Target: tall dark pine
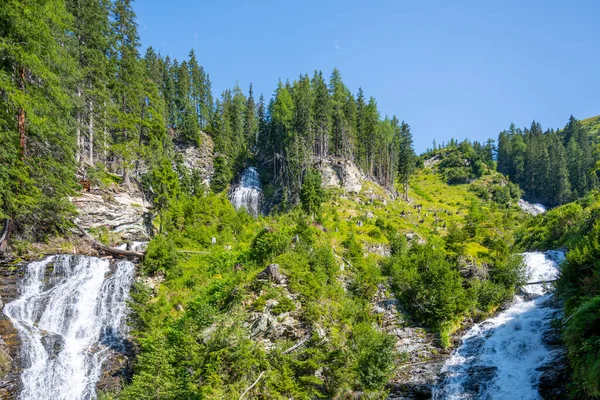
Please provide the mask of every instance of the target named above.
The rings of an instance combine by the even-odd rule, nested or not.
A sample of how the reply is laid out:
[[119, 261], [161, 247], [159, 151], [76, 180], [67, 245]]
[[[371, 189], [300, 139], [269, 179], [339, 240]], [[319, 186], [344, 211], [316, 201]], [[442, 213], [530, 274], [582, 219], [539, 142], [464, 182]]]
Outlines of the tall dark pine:
[[313, 126], [312, 130], [315, 138], [313, 154], [318, 158], [327, 157], [329, 153], [330, 119], [330, 100], [327, 85], [324, 79], [321, 71], [315, 71], [311, 84], [313, 91], [313, 99], [312, 116]]
[[113, 28], [115, 39], [115, 57], [114, 61], [116, 72], [112, 86], [113, 101], [115, 105], [113, 127], [113, 144], [111, 149], [115, 157], [116, 167], [121, 169], [124, 184], [130, 184], [130, 174], [138, 157], [140, 146], [141, 117], [143, 97], [142, 77], [143, 72], [138, 53], [139, 41], [136, 22], [131, 0], [117, 0], [114, 5], [113, 18]]
[[252, 84], [250, 84], [248, 97], [246, 103], [244, 115], [244, 135], [247, 146], [251, 151], [255, 151], [256, 147], [257, 134], [258, 128], [258, 123], [256, 115], [256, 106], [254, 98], [253, 89]]
[[107, 56], [112, 46], [112, 35], [109, 19], [110, 3], [106, 0], [66, 0], [68, 9], [74, 17], [74, 34], [77, 41], [75, 49], [80, 77], [76, 85], [76, 103], [75, 111], [76, 119], [77, 147], [76, 158], [78, 163], [94, 164], [99, 148], [101, 157], [105, 159], [105, 152], [108, 139], [107, 127], [107, 109], [110, 99], [108, 88], [110, 69], [109, 60]]
[[409, 125], [403, 121], [400, 127], [400, 138], [398, 160], [398, 173], [400, 181], [403, 187], [404, 197], [407, 202], [408, 200], [408, 192], [410, 176], [412, 175], [415, 165], [415, 156], [413, 146], [413, 140]]
[[[74, 45], [72, 20], [61, 0], [36, 0], [28, 1], [11, 0], [3, 2], [0, 8], [0, 90], [0, 196], [0, 229], [10, 231], [15, 229], [28, 235], [32, 239], [57, 231], [71, 214], [72, 207], [67, 197], [73, 192], [75, 168], [75, 122], [72, 117], [73, 98], [71, 94], [79, 77], [73, 53]], [[5, 246], [9, 235], [4, 235], [0, 248]]]

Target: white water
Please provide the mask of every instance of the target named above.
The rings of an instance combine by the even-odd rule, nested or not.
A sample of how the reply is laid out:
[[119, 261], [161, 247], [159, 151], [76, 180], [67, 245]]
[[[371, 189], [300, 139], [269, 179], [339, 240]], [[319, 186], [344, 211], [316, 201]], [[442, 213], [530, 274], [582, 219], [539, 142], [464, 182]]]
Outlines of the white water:
[[521, 198], [518, 202], [519, 207], [526, 212], [534, 216], [545, 213], [547, 210], [545, 206], [541, 204], [537, 203], [530, 203], [522, 199]]
[[256, 217], [259, 212], [260, 197], [262, 192], [261, 184], [257, 170], [253, 167], [248, 167], [242, 172], [240, 183], [232, 188], [229, 194], [229, 198], [231, 202], [236, 209], [245, 208], [248, 213]]
[[42, 261], [29, 264], [20, 287], [21, 296], [5, 306], [4, 312], [11, 320], [18, 331], [22, 342], [22, 359], [23, 363], [21, 400], [65, 400], [96, 399], [95, 386], [101, 374], [101, 368], [111, 349], [118, 351], [124, 351], [123, 337], [127, 334], [125, 319], [127, 312], [126, 304], [134, 274], [134, 265], [127, 261], [117, 261], [114, 273], [107, 277], [110, 270], [109, 261], [92, 257], [65, 255], [49, 256]]
[[[543, 336], [557, 310], [546, 303], [550, 296], [543, 285], [530, 285], [523, 288], [526, 293], [538, 297], [528, 300], [518, 295], [510, 307], [496, 316], [474, 326], [463, 336], [461, 345], [452, 355], [442, 369], [446, 379], [434, 390], [434, 399], [479, 399], [510, 400], [516, 399], [531, 400], [540, 399], [537, 387], [539, 376], [537, 369], [553, 359], [554, 355], [542, 342]], [[523, 253], [524, 259], [530, 273], [530, 282], [555, 279], [558, 274], [557, 264], [564, 260], [564, 253], [556, 251], [544, 253]]]

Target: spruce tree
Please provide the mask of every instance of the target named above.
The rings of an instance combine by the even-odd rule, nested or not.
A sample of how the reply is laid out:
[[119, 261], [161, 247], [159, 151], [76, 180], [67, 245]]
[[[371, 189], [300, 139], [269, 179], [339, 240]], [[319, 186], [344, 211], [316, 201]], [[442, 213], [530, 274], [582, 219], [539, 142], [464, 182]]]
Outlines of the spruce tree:
[[315, 139], [313, 154], [318, 158], [327, 157], [329, 153], [330, 139], [329, 141], [330, 131], [330, 100], [327, 86], [321, 71], [315, 71], [311, 84], [313, 92], [313, 108], [312, 106], [313, 125], [312, 129]]
[[256, 106], [254, 98], [253, 89], [252, 84], [250, 84], [248, 97], [246, 103], [244, 114], [244, 136], [248, 149], [253, 152], [256, 150], [256, 143], [258, 127], [258, 123], [256, 113]]
[[[6, 0], [0, 8], [0, 97], [2, 104], [0, 110], [0, 219], [5, 221], [4, 225], [36, 238], [55, 232], [65, 225], [73, 210], [67, 196], [73, 194], [75, 167], [75, 122], [72, 117], [74, 85], [79, 77], [74, 56], [73, 22], [62, 0], [30, 1]], [[0, 243], [1, 249], [7, 243]]]
[[79, 77], [76, 87], [76, 102], [75, 113], [76, 117], [77, 147], [76, 160], [93, 166], [98, 148], [103, 156], [107, 140], [107, 109], [110, 99], [108, 87], [111, 70], [107, 55], [112, 47], [112, 34], [109, 21], [110, 3], [106, 0], [67, 0], [66, 4], [68, 9], [74, 17], [74, 35], [77, 41], [75, 47], [79, 73]]
[[408, 192], [410, 176], [412, 175], [415, 165], [415, 156], [413, 148], [413, 143], [412, 136], [409, 125], [403, 121], [400, 128], [400, 135], [398, 161], [398, 174], [403, 187], [404, 199], [408, 202]]
[[113, 29], [115, 40], [115, 49], [114, 60], [116, 72], [112, 85], [112, 92], [114, 100], [113, 143], [111, 149], [121, 170], [124, 184], [128, 185], [130, 181], [130, 173], [138, 156], [140, 148], [141, 109], [143, 100], [142, 92], [143, 72], [138, 53], [139, 41], [136, 22], [131, 0], [117, 0], [114, 5], [113, 16]]

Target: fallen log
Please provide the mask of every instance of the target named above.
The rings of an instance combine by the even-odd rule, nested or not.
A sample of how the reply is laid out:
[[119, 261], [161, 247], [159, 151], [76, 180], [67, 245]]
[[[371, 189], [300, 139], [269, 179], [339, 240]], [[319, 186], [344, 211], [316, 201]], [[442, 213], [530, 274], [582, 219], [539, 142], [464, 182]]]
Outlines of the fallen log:
[[243, 392], [239, 399], [240, 400], [242, 400], [247, 393], [258, 383], [266, 371], [262, 371], [254, 383]]
[[556, 282], [557, 280], [558, 279], [555, 279], [551, 280], [544, 280], [531, 282], [527, 282], [524, 286], [538, 284], [542, 284]]
[[84, 236], [87, 239], [91, 242], [92, 246], [104, 252], [115, 256], [124, 257], [132, 257], [143, 258], [144, 253], [140, 252], [119, 249], [105, 245], [97, 240], [80, 226], [77, 223], [73, 222], [75, 226]]
[[7, 247], [8, 241], [12, 227], [12, 219], [9, 218], [5, 221], [3, 230], [1, 235], [0, 236], [0, 251], [2, 251]]
[[291, 347], [286, 350], [282, 352], [282, 354], [286, 354], [290, 353], [301, 346], [302, 345], [311, 337], [310, 333], [304, 337], [297, 343]]

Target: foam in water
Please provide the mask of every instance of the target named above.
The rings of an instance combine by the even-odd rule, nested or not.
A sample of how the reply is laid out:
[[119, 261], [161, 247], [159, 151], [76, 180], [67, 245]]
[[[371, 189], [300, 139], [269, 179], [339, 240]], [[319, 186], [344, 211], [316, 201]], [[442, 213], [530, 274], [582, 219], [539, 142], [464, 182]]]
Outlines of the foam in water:
[[245, 208], [247, 212], [256, 217], [259, 212], [259, 204], [262, 191], [259, 176], [257, 170], [253, 167], [248, 167], [243, 172], [241, 176], [240, 183], [232, 188], [229, 195], [229, 198], [231, 202], [236, 209]]
[[[539, 296], [529, 301], [517, 295], [511, 307], [496, 316], [474, 326], [463, 336], [461, 345], [452, 355], [443, 368], [444, 380], [434, 391], [434, 399], [491, 399], [504, 400], [521, 399], [532, 400], [540, 398], [537, 388], [539, 376], [538, 368], [553, 359], [553, 353], [542, 343], [543, 334], [558, 311], [547, 303], [550, 296], [542, 285], [530, 285], [522, 289], [530, 294]], [[564, 257], [564, 253], [555, 251], [546, 253], [523, 253], [524, 259], [530, 273], [530, 281], [550, 280], [556, 278], [558, 271], [557, 265]]]
[[129, 291], [133, 282], [134, 265], [127, 261], [117, 261], [114, 273], [107, 277], [110, 270], [109, 261], [93, 257], [61, 255], [49, 257], [42, 261], [29, 264], [20, 287], [21, 296], [5, 306], [4, 312], [11, 320], [18, 331], [22, 342], [22, 357], [23, 363], [21, 400], [65, 400], [96, 399], [95, 386], [101, 374], [101, 367], [111, 350], [124, 351], [124, 337], [127, 333], [125, 318], [127, 313], [126, 302], [129, 298]]

